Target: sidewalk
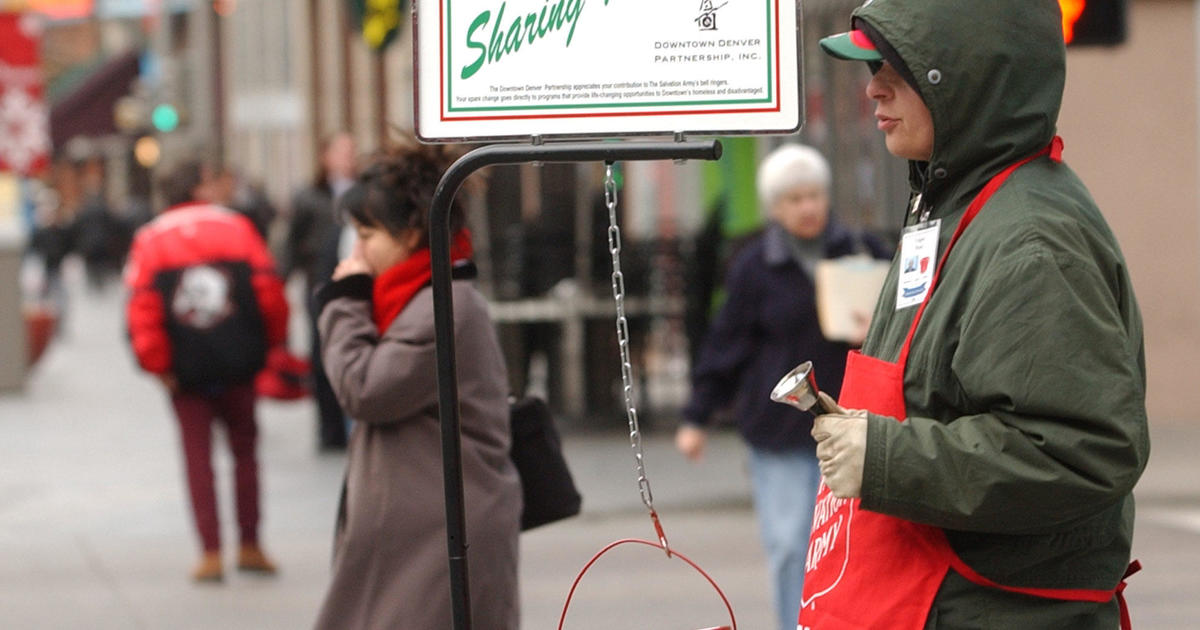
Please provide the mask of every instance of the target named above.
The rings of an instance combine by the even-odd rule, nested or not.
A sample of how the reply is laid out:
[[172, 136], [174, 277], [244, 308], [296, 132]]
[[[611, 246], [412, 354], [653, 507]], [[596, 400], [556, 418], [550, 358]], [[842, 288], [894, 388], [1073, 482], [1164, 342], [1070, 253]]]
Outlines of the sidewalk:
[[[279, 577], [264, 579], [228, 573], [223, 586], [196, 586], [186, 578], [197, 553], [184, 487], [176, 430], [165, 398], [154, 381], [138, 373], [125, 345], [118, 290], [92, 296], [75, 290], [65, 336], [55, 341], [34, 371], [24, 394], [0, 397], [0, 627], [19, 629], [293, 629], [310, 627], [326, 586], [334, 513], [345, 458], [316, 454], [313, 415], [307, 403], [262, 403], [260, 459], [264, 486], [264, 543], [282, 567]], [[734, 434], [718, 433], [703, 464], [690, 465], [673, 451], [669, 434], [645, 436], [646, 470], [671, 544], [709, 571], [730, 597], [741, 629], [769, 629], [769, 593], [744, 470], [744, 449]], [[655, 536], [639, 499], [623, 418], [615, 417], [612, 434], [565, 435], [567, 455], [585, 498], [582, 516], [522, 535], [522, 584], [523, 628], [553, 628], [576, 572], [605, 544], [622, 538]], [[1192, 627], [1200, 620], [1196, 564], [1200, 561], [1200, 490], [1194, 451], [1200, 442], [1200, 426], [1176, 422], [1154, 424], [1154, 455], [1138, 490], [1139, 516], [1135, 553], [1147, 567], [1130, 585], [1128, 595], [1138, 630]], [[580, 585], [566, 627], [576, 630], [608, 628], [701, 628], [725, 623], [727, 616], [717, 596], [699, 575], [651, 548], [621, 547], [600, 562]], [[226, 538], [234, 534], [228, 458], [223, 447], [216, 465]]]
[[[226, 583], [215, 586], [193, 585], [187, 575], [198, 553], [187, 504], [176, 429], [167, 402], [156, 382], [138, 372], [125, 343], [119, 290], [91, 295], [75, 284], [65, 330], [34, 369], [24, 393], [0, 398], [0, 628], [295, 629], [311, 625], [327, 584], [335, 506], [344, 468], [344, 456], [317, 455], [313, 414], [307, 403], [262, 402], [260, 406], [260, 457], [264, 490], [263, 542], [280, 564], [281, 574], [275, 579], [239, 575], [231, 570], [234, 530], [229, 459], [221, 441], [215, 465], [227, 553]], [[741, 627], [765, 627], [767, 616], [766, 580], [749, 505], [741, 444], [733, 434], [716, 435], [706, 464], [688, 465], [674, 452], [668, 436], [647, 436], [645, 446], [647, 470], [671, 543], [714, 574], [735, 602]], [[615, 539], [655, 537], [639, 498], [623, 417], [610, 435], [565, 436], [567, 454], [586, 501], [581, 517], [523, 535], [522, 582], [524, 628], [554, 627], [574, 575], [597, 550]], [[717, 625], [726, 617], [717, 595], [684, 565], [646, 547], [616, 551], [582, 582], [568, 628], [588, 628], [586, 619], [595, 618], [599, 627], [665, 627], [682, 609], [697, 608], [695, 627]]]

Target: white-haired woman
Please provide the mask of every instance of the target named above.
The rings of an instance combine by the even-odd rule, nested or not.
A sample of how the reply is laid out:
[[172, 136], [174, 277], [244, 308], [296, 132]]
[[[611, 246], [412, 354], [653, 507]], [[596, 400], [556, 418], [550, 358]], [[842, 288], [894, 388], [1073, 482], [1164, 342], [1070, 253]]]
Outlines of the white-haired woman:
[[890, 256], [885, 247], [873, 239], [856, 236], [830, 218], [830, 168], [819, 152], [804, 145], [786, 144], [773, 151], [760, 166], [757, 180], [759, 196], [769, 221], [765, 230], [745, 245], [730, 264], [726, 279], [727, 299], [706, 335], [693, 370], [692, 393], [676, 436], [676, 447], [693, 461], [703, 456], [707, 428], [717, 411], [732, 405], [738, 427], [748, 446], [754, 498], [773, 587], [779, 629], [796, 629], [815, 494], [819, 479], [811, 415], [770, 401], [769, 395], [777, 380], [795, 365], [811, 359], [822, 389], [837, 397], [849, 346], [823, 338], [817, 319], [813, 274], [817, 262], [866, 250], [877, 257]]

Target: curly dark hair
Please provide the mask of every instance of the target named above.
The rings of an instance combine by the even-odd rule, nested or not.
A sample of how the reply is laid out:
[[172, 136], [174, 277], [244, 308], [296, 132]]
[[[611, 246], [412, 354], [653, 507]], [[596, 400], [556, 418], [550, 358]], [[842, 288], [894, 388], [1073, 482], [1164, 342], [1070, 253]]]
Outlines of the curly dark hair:
[[[341, 210], [359, 224], [383, 229], [397, 237], [409, 229], [418, 229], [421, 236], [419, 247], [428, 245], [429, 227], [429, 211], [435, 190], [444, 172], [460, 154], [459, 148], [448, 145], [423, 145], [410, 135], [405, 135], [390, 143], [368, 159], [368, 165], [357, 178], [355, 185], [344, 194], [340, 201]], [[456, 233], [465, 226], [465, 209], [457, 197], [452, 204], [449, 217], [451, 233]]]

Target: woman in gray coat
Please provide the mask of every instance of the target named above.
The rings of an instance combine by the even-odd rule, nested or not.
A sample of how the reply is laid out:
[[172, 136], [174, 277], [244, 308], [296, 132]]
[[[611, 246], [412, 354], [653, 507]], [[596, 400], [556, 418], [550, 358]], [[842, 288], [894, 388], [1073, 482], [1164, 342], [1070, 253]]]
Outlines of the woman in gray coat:
[[[358, 179], [342, 200], [342, 208], [352, 220], [358, 237], [353, 253], [339, 264], [330, 283], [319, 289], [321, 351], [333, 388], [342, 406], [356, 420], [349, 442], [347, 476], [338, 520], [332, 579], [316, 624], [316, 629], [445, 629], [452, 625], [437, 397], [431, 275], [427, 217], [432, 194], [449, 157], [443, 149], [411, 143], [385, 150]], [[522, 505], [519, 479], [509, 456], [510, 434], [504, 361], [485, 301], [472, 284], [471, 246], [461, 207], [452, 209], [455, 324], [461, 416], [462, 446], [472, 617], [482, 628], [517, 629], [519, 612], [517, 581], [519, 521]]]

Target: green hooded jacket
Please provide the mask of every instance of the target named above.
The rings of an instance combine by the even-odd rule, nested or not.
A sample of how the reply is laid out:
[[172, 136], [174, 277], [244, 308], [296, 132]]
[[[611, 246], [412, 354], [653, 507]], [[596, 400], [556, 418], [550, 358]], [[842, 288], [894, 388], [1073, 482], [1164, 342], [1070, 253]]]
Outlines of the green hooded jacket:
[[[1149, 457], [1142, 322], [1120, 247], [1085, 187], [1067, 165], [1042, 157], [1017, 170], [998, 190], [954, 247], [913, 339], [904, 380], [907, 421], [870, 415], [861, 507], [944, 529], [955, 551], [976, 571], [998, 583], [1020, 587], [1113, 589], [1129, 563], [1134, 517], [1132, 490]], [[854, 12], [888, 42], [907, 65], [932, 116], [935, 134], [930, 162], [910, 163], [910, 182], [933, 219], [941, 219], [940, 256], [971, 200], [994, 174], [1047, 146], [1054, 136], [1065, 79], [1065, 55], [1058, 4], [1053, 0], [872, 0]], [[974, 585], [952, 571], [939, 590], [928, 621], [928, 628], [1117, 628], [1117, 605], [1043, 599]], [[884, 286], [863, 353], [896, 362], [917, 308], [895, 309], [899, 255]]]

